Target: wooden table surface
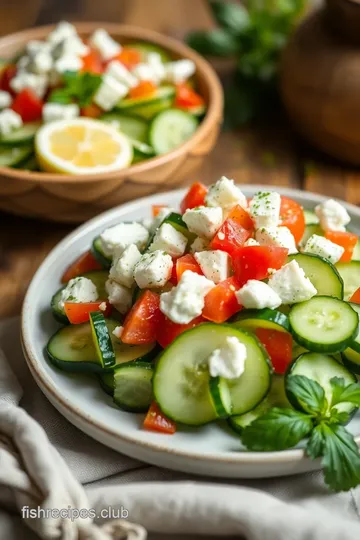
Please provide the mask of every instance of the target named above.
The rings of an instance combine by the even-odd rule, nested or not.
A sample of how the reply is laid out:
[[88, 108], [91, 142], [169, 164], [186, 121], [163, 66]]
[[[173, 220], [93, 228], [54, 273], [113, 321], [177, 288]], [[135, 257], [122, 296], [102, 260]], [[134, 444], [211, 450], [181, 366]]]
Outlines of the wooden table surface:
[[[222, 133], [216, 148], [195, 178], [210, 184], [223, 174], [241, 183], [258, 183], [299, 188], [340, 198], [356, 204], [360, 204], [360, 171], [348, 169], [306, 149], [295, 136], [283, 118], [276, 118], [264, 126], [258, 125], [231, 132]], [[65, 20], [85, 20], [123, 22], [153, 29], [182, 39], [190, 29], [211, 27], [213, 23], [205, 0], [102, 0], [98, 2], [91, 0], [33, 0], [25, 3], [21, 0], [13, 0], [0, 7], [0, 34], [5, 34], [31, 26]], [[75, 227], [73, 226], [35, 221], [0, 213], [0, 318], [20, 313], [22, 301], [29, 283], [38, 266], [55, 244]], [[188, 183], [193, 182], [194, 178], [188, 178]]]

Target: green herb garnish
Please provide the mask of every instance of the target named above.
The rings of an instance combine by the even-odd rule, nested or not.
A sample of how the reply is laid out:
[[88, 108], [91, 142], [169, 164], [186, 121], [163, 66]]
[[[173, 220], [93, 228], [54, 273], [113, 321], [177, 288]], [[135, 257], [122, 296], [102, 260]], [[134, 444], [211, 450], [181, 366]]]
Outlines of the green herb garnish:
[[66, 104], [73, 103], [77, 103], [80, 107], [84, 107], [90, 104], [95, 93], [101, 83], [102, 79], [100, 75], [93, 74], [86, 72], [82, 73], [76, 72], [65, 72], [63, 78], [63, 86], [52, 91], [48, 100], [49, 102]]

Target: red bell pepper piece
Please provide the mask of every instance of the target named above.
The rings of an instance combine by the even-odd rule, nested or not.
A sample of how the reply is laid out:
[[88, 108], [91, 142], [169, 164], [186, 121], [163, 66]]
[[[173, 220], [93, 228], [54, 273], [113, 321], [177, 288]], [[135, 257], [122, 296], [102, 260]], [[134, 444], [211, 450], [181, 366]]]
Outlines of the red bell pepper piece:
[[187, 254], [176, 260], [176, 282], [179, 282], [183, 273], [187, 270], [189, 270], [200, 275], [203, 275], [203, 273], [200, 266], [197, 262], [194, 256], [190, 254]]
[[294, 237], [297, 244], [301, 241], [305, 230], [305, 220], [304, 213], [303, 209], [300, 204], [293, 200], [287, 197], [281, 196], [280, 216], [281, 226], [286, 226], [290, 230]]
[[284, 374], [292, 360], [292, 337], [290, 333], [270, 329], [260, 328], [256, 328], [256, 335], [265, 348], [270, 358], [275, 371], [278, 374]]
[[157, 332], [162, 319], [160, 309], [160, 296], [150, 290], [146, 290], [136, 302], [126, 317], [124, 323], [124, 327], [121, 338], [124, 343], [131, 344], [144, 344], [153, 343], [156, 339]]
[[344, 232], [327, 230], [325, 234], [325, 237], [332, 242], [344, 248], [344, 252], [340, 260], [342, 262], [349, 262], [352, 258], [353, 252], [358, 240], [358, 236], [356, 234], [349, 232]]
[[102, 268], [101, 264], [96, 260], [91, 251], [87, 251], [81, 255], [78, 259], [69, 266], [64, 273], [61, 279], [61, 283], [66, 283], [70, 280], [87, 272], [103, 269]]
[[262, 280], [268, 277], [269, 273], [269, 269], [279, 270], [285, 263], [288, 255], [288, 249], [280, 247], [262, 246], [248, 246], [241, 248], [234, 253], [232, 258], [234, 274], [238, 279], [241, 285], [245, 284], [249, 279]]
[[216, 285], [215, 287], [211, 289], [205, 297], [205, 305], [202, 314], [204, 318], [216, 323], [221, 323], [229, 319], [233, 315], [242, 309], [237, 300], [234, 293], [242, 287], [236, 277], [232, 276]]
[[252, 236], [252, 232], [250, 230], [246, 229], [233, 220], [229, 218], [227, 218], [222, 225], [212, 240], [209, 247], [213, 250], [220, 250], [225, 251], [231, 255], [235, 254], [233, 253], [243, 246], [246, 241]]
[[360, 304], [360, 286], [353, 294], [350, 299], [349, 301], [355, 303]]
[[[175, 338], [185, 331], [194, 327], [206, 321], [202, 316], [197, 317], [187, 324], [178, 324], [173, 322], [164, 315], [162, 313], [162, 320], [158, 327], [157, 340], [161, 347], [165, 348], [171, 343], [173, 342]], [[123, 340], [123, 333], [122, 338]]]
[[94, 74], [99, 74], [103, 73], [104, 69], [103, 64], [99, 55], [96, 50], [90, 50], [88, 54], [83, 57], [82, 58], [82, 62], [83, 64], [81, 70], [83, 72], [88, 72]]
[[152, 205], [152, 216], [155, 217], [157, 216], [162, 209], [167, 207], [167, 205]]
[[147, 81], [143, 80], [145, 81], [140, 81], [138, 85], [132, 88], [130, 88], [129, 93], [129, 97], [133, 99], [137, 99], [147, 97], [149, 97], [155, 94], [157, 90], [157, 86], [151, 81]]
[[23, 122], [31, 122], [39, 120], [42, 118], [43, 101], [37, 97], [37, 96], [31, 89], [25, 88], [21, 92], [17, 94], [12, 104], [11, 108], [21, 116]]
[[252, 231], [254, 228], [254, 224], [249, 214], [244, 208], [239, 205], [235, 205], [237, 206], [233, 207], [229, 214], [228, 213], [227, 219], [230, 219], [245, 229], [250, 230]]
[[153, 401], [149, 409], [144, 421], [143, 425], [144, 429], [158, 432], [168, 434], [174, 434], [176, 431], [176, 424], [171, 420], [164, 415], [155, 401]]
[[120, 53], [111, 59], [111, 61], [116, 60], [123, 64], [126, 68], [130, 70], [134, 67], [141, 62], [141, 53], [137, 50], [130, 47], [123, 47]]
[[[111, 314], [112, 308], [111, 304], [107, 302], [103, 301], [97, 301], [95, 302], [84, 303], [66, 302], [64, 304], [64, 310], [71, 324], [80, 324], [88, 321], [90, 312], [101, 311], [105, 317], [107, 317]], [[101, 310], [100, 307], [101, 303], [106, 303], [106, 310]]]
[[205, 104], [203, 97], [194, 90], [186, 83], [176, 84], [176, 91], [175, 106], [184, 109], [191, 109], [202, 106]]
[[185, 213], [186, 210], [199, 206], [203, 206], [205, 202], [205, 197], [208, 191], [207, 187], [201, 183], [196, 182], [191, 185], [188, 191], [181, 203], [180, 206], [181, 213]]

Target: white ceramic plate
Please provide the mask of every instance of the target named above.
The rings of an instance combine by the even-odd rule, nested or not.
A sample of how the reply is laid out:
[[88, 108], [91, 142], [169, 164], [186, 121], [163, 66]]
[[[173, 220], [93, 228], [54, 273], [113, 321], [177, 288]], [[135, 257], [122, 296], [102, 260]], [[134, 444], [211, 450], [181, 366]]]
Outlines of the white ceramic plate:
[[[281, 452], [263, 453], [246, 452], [241, 446], [239, 438], [224, 425], [211, 424], [200, 428], [185, 428], [170, 436], [148, 432], [141, 428], [143, 416], [123, 412], [112, 404], [112, 399], [102, 391], [95, 378], [89, 376], [69, 375], [54, 368], [47, 360], [44, 353], [45, 345], [58, 326], [51, 316], [49, 305], [51, 297], [58, 288], [63, 271], [80, 253], [89, 248], [94, 237], [104, 229], [123, 220], [137, 220], [150, 216], [152, 204], [166, 204], [177, 207], [185, 191], [177, 191], [152, 196], [111, 210], [84, 224], [64, 239], [48, 256], [36, 273], [27, 292], [23, 308], [22, 323], [22, 334], [23, 346], [29, 367], [39, 386], [51, 402], [70, 422], [95, 439], [118, 451], [146, 462], [168, 468], [198, 474], [227, 477], [248, 478], [277, 476], [308, 471], [319, 467], [319, 462], [313, 462], [306, 458], [301, 448]], [[311, 209], [325, 197], [299, 191], [277, 188], [271, 188], [295, 199], [306, 208]], [[360, 209], [344, 203], [351, 216], [354, 229], [360, 234]], [[349, 427], [360, 445], [360, 414], [352, 420]], [[260, 189], [268, 189], [268, 186], [241, 186], [248, 197]]]

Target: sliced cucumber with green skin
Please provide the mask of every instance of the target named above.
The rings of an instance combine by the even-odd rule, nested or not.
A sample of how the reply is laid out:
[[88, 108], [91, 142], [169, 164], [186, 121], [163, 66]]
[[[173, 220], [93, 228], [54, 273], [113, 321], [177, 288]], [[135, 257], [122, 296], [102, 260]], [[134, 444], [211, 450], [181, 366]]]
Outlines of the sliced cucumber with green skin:
[[231, 397], [229, 389], [227, 382], [228, 381], [221, 377], [210, 377], [209, 383], [210, 387], [210, 391], [211, 397], [213, 401], [214, 407], [219, 418], [223, 417], [227, 417], [231, 415], [232, 411], [232, 406]]
[[290, 325], [288, 316], [279, 311], [267, 308], [259, 310], [252, 309], [244, 310], [234, 316], [234, 318], [230, 321], [237, 327], [244, 328], [253, 331], [257, 328], [262, 328], [280, 331], [289, 332], [290, 330]]
[[134, 362], [130, 364], [122, 366], [114, 372], [114, 401], [121, 409], [131, 412], [146, 412], [148, 409], [153, 399], [152, 381], [153, 373], [153, 368], [151, 364], [142, 362]]
[[[332, 388], [330, 382], [332, 378], [336, 377], [343, 378], [346, 385], [356, 382], [356, 376], [348, 370], [345, 366], [340, 363], [332, 356], [316, 353], [305, 353], [296, 359], [289, 367], [286, 378], [296, 375], [304, 376], [317, 382], [324, 390], [328, 405], [331, 405], [332, 393]], [[335, 407], [340, 411], [346, 412], [351, 414], [357, 408], [353, 405], [348, 403], [341, 403]], [[295, 408], [302, 410], [301, 404], [297, 400], [292, 394], [287, 393], [287, 397]]]
[[185, 142], [194, 134], [198, 127], [199, 121], [191, 114], [179, 109], [169, 108], [158, 114], [153, 120], [149, 129], [149, 141], [155, 152], [158, 155], [170, 152]]
[[24, 145], [20, 146], [12, 147], [3, 146], [0, 150], [0, 167], [15, 167], [22, 162], [31, 156], [33, 152], [33, 145]]
[[148, 57], [150, 53], [156, 53], [160, 55], [162, 63], [167, 63], [172, 60], [171, 56], [166, 50], [161, 47], [157, 45], [146, 42], [134, 42], [136, 43], [131, 43], [130, 48], [138, 51], [141, 55], [141, 61], [146, 63], [148, 61]]
[[16, 166], [16, 168], [17, 168], [30, 171], [39, 171], [39, 165], [35, 155], [31, 154], [30, 156]]
[[104, 268], [110, 268], [112, 263], [112, 259], [110, 257], [106, 256], [102, 248], [102, 244], [100, 236], [96, 236], [93, 242], [91, 250], [93, 255]]
[[351, 371], [359, 375], [360, 375], [360, 353], [351, 348], [347, 348], [342, 354], [342, 361], [345, 366]]
[[324, 234], [319, 224], [315, 223], [311, 223], [306, 225], [304, 233], [302, 238], [300, 242], [300, 246], [304, 247], [309, 239], [313, 234], [315, 234], [319, 236], [324, 236]]
[[133, 139], [129, 139], [133, 147], [134, 152], [134, 156], [140, 156], [144, 157], [148, 159], [153, 156], [156, 154], [155, 153], [152, 147], [146, 143], [137, 141]]
[[111, 113], [106, 113], [99, 118], [106, 123], [111, 123], [115, 127], [121, 132], [127, 136], [132, 140], [144, 143], [148, 143], [148, 136], [149, 126], [147, 122], [141, 118], [129, 115], [123, 114], [119, 112], [109, 112]]
[[95, 349], [101, 365], [104, 368], [110, 368], [115, 366], [116, 358], [110, 335], [104, 315], [100, 312], [90, 312], [89, 317], [93, 340], [95, 345]]
[[0, 137], [0, 146], [14, 146], [27, 145], [33, 141], [36, 133], [41, 126], [41, 122], [33, 122], [25, 124], [20, 128]]
[[357, 335], [359, 323], [359, 317], [349, 304], [336, 298], [332, 298], [327, 296], [316, 296], [309, 300], [295, 305], [291, 309], [289, 316], [292, 334], [295, 340], [301, 345], [310, 351], [322, 353], [334, 353], [341, 352], [348, 347]]
[[[352, 349], [360, 353], [360, 331], [358, 331], [358, 333], [354, 340], [351, 342], [350, 347]], [[352, 308], [358, 315], [360, 321], [360, 304], [353, 303], [349, 303], [349, 304]]]
[[110, 372], [99, 373], [98, 376], [99, 383], [101, 387], [108, 395], [113, 396], [114, 390], [114, 371]]
[[316, 255], [300, 253], [288, 256], [288, 261], [295, 260], [304, 271], [306, 275], [317, 290], [317, 295], [333, 296], [333, 297], [341, 299], [343, 298], [343, 281], [338, 271], [335, 266], [325, 259]]
[[162, 224], [167, 223], [174, 227], [175, 229], [181, 233], [187, 238], [188, 238], [188, 245], [194, 241], [196, 237], [196, 235], [188, 230], [188, 228], [186, 224], [183, 220], [181, 214], [176, 213], [172, 212], [163, 220]]
[[344, 285], [344, 294], [343, 296], [345, 300], [349, 300], [353, 293], [359, 288], [360, 284], [360, 261], [352, 261], [348, 262], [339, 262], [335, 265], [343, 281]]
[[146, 119], [150, 119], [162, 111], [171, 107], [174, 100], [176, 91], [174, 86], [169, 85], [165, 85], [158, 88], [155, 94], [147, 97], [137, 98], [128, 98], [120, 100], [116, 106], [116, 109], [124, 113], [128, 113]]
[[161, 350], [161, 348], [156, 343], [140, 345], [131, 345], [123, 343], [112, 335], [111, 337], [116, 357], [115, 364], [109, 368], [105, 368], [105, 372], [113, 372], [115, 371], [124, 365], [136, 361], [144, 363], [150, 363], [154, 360]]
[[304, 210], [305, 225], [314, 225], [319, 224], [319, 219], [315, 213], [314, 211], [306, 210]]

